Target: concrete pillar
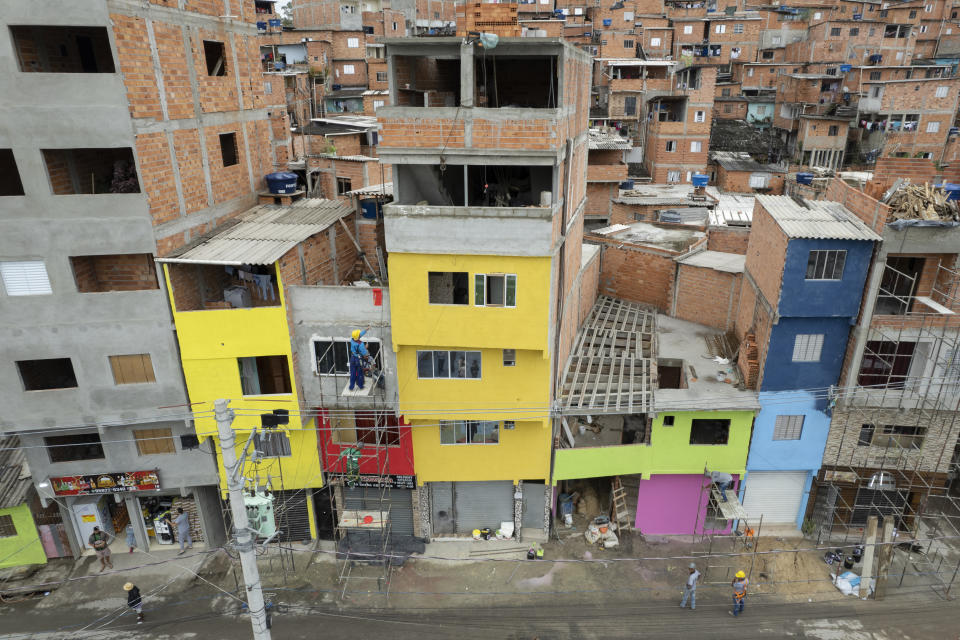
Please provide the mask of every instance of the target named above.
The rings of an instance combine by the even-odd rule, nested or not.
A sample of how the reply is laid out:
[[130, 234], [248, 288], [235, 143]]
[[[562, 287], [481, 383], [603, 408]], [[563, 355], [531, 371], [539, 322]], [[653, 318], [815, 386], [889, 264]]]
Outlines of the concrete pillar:
[[[135, 539], [138, 549], [145, 551], [149, 551], [150, 545], [149, 538], [143, 518], [139, 502], [139, 498], [135, 495], [128, 495], [124, 497], [125, 505], [132, 525]], [[116, 532], [117, 537], [126, 542], [126, 531]]]
[[474, 107], [474, 48], [473, 44], [464, 42], [460, 48], [460, 103], [462, 107]]
[[869, 333], [877, 297], [885, 268], [886, 253], [878, 249], [875, 253], [869, 277], [865, 295], [867, 303], [863, 305], [864, 311], [861, 321], [850, 329], [855, 337], [855, 343], [846, 372], [846, 385], [850, 386], [856, 384], [856, 378], [861, 366], [866, 341]]
[[884, 598], [886, 591], [889, 569], [892, 558], [893, 546], [892, 547], [893, 537], [894, 522], [892, 517], [886, 517], [883, 524], [881, 542], [884, 543], [877, 551], [877, 557], [876, 584], [874, 594], [874, 600], [880, 600]]
[[[869, 587], [871, 579], [874, 575], [875, 545], [877, 537], [878, 521], [878, 517], [872, 515], [868, 517], [867, 526], [865, 533], [864, 553], [862, 561], [862, 569], [859, 596], [862, 599], [866, 599], [869, 595]], [[842, 559], [840, 563], [842, 567]]]

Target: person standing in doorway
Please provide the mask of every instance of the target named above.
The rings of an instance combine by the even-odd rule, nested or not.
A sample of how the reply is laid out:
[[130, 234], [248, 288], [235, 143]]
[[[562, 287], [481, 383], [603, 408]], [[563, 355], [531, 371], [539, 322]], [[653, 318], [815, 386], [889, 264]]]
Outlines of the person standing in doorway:
[[689, 574], [685, 583], [680, 607], [684, 609], [689, 598], [691, 604], [690, 609], [695, 611], [696, 599], [696, 593], [697, 583], [701, 575], [697, 569], [695, 563], [691, 562], [689, 565]]
[[178, 555], [184, 554], [187, 548], [192, 549], [192, 539], [190, 531], [190, 525], [189, 516], [181, 506], [177, 510], [178, 514], [174, 521], [177, 529], [177, 536], [180, 546], [180, 551]]
[[88, 543], [94, 550], [98, 559], [100, 559], [101, 567], [100, 571], [102, 572], [108, 567], [113, 569], [111, 557], [111, 552], [108, 545], [113, 537], [112, 535], [102, 530], [96, 525], [88, 539]]
[[729, 612], [732, 616], [736, 617], [743, 612], [745, 605], [746, 592], [748, 580], [744, 572], [741, 570], [736, 573], [731, 585], [733, 589], [733, 609]]
[[127, 593], [127, 603], [128, 607], [137, 613], [137, 624], [142, 624], [144, 619], [142, 611], [142, 598], [139, 589], [131, 582], [127, 582], [123, 588]]

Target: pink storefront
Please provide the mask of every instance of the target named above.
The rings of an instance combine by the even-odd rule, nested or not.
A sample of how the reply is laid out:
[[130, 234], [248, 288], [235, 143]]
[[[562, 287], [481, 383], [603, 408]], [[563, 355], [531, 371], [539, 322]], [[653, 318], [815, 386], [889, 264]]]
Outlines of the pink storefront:
[[[709, 489], [704, 489], [708, 482], [703, 475], [680, 474], [652, 475], [648, 480], [639, 481], [636, 527], [645, 534], [654, 535], [686, 535], [706, 533], [729, 533], [731, 521], [715, 520], [708, 513]], [[736, 496], [740, 477], [734, 475], [734, 488], [727, 491], [728, 495]], [[705, 530], [705, 520], [708, 525]]]

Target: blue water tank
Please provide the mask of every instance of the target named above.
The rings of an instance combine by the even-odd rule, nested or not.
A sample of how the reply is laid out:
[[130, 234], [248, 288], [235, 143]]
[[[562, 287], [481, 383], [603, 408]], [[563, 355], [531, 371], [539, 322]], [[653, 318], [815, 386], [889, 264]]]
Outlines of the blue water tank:
[[706, 187], [709, 181], [709, 176], [705, 174], [701, 174], [695, 173], [692, 177], [692, 183], [694, 187]]
[[852, 65], [848, 64], [843, 64], [841, 65], [840, 66], [840, 70], [842, 73], [846, 73], [851, 71], [852, 67]]
[[634, 188], [634, 181], [632, 180], [627, 180], [621, 183], [620, 182], [619, 188], [623, 190], [633, 190]]
[[294, 193], [297, 189], [298, 175], [288, 172], [276, 172], [266, 175], [265, 178], [269, 191], [274, 194], [289, 194]]
[[608, 27], [612, 25], [612, 19], [604, 19], [602, 20], [603, 26]]
[[266, 31], [268, 26], [267, 22], [263, 21], [257, 21], [256, 24], [258, 31]]
[[947, 183], [943, 185], [944, 191], [945, 191], [947, 196], [947, 200], [951, 200], [960, 201], [960, 184]]
[[811, 185], [813, 178], [813, 173], [805, 172], [801, 172], [796, 175], [796, 180], [798, 184]]
[[269, 19], [269, 26], [272, 28], [282, 28], [282, 20], [280, 19]]
[[360, 201], [362, 219], [377, 219], [380, 211], [380, 205], [376, 199], [369, 199]]

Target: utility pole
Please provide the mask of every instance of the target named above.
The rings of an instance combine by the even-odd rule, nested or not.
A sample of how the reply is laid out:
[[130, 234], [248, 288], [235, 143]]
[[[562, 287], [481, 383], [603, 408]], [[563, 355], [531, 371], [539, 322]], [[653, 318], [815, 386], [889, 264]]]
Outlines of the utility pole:
[[250, 529], [242, 491], [243, 483], [240, 474], [242, 460], [238, 460], [235, 449], [235, 437], [231, 426], [235, 413], [228, 407], [228, 400], [218, 398], [215, 402], [215, 413], [220, 441], [221, 451], [228, 489], [235, 534], [235, 546], [239, 553], [247, 595], [247, 603], [252, 625], [254, 640], [271, 640], [271, 633], [269, 629], [259, 573], [256, 562], [255, 541]]

